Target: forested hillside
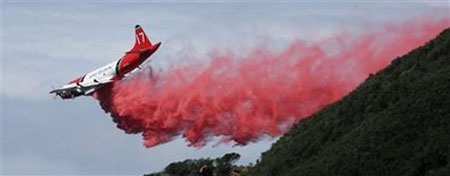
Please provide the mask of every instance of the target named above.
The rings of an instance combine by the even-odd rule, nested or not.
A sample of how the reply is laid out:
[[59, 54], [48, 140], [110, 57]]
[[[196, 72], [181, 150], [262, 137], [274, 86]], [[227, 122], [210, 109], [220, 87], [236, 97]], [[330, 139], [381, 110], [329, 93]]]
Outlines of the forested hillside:
[[278, 175], [450, 175], [450, 29], [447, 29], [436, 38], [425, 45], [393, 61], [388, 67], [369, 78], [348, 96], [300, 122], [276, 142], [268, 151], [263, 153], [260, 162], [252, 169], [251, 174], [260, 176], [265, 175], [273, 176]]

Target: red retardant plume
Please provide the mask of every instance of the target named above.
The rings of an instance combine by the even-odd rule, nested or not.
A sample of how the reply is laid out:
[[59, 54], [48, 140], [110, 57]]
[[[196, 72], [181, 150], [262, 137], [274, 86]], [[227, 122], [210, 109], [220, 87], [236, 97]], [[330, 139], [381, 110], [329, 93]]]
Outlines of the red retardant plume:
[[204, 146], [211, 137], [219, 137], [219, 143], [233, 141], [240, 146], [268, 137], [276, 137], [281, 135], [297, 122], [321, 109], [325, 106], [338, 100], [354, 89], [372, 73], [379, 71], [387, 65], [395, 58], [411, 50], [424, 44], [449, 25], [449, 19], [442, 20], [417, 20], [399, 25], [388, 25], [377, 31], [366, 32], [358, 35], [340, 34], [315, 42], [296, 41], [281, 51], [275, 52], [262, 48], [257, 48], [245, 56], [238, 56], [232, 52], [225, 54], [212, 54], [209, 65], [199, 66], [180, 66], [152, 76], [147, 71], [142, 71], [99, 91], [94, 95], [100, 102], [101, 107], [112, 116], [118, 127], [128, 133], [142, 133], [146, 147], [151, 147], [171, 140], [181, 134], [191, 146]]

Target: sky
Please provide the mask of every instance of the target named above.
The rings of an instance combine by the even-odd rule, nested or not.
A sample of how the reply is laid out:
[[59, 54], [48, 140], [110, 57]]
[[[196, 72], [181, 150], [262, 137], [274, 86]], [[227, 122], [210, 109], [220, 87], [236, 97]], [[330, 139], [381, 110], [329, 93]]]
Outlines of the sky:
[[296, 40], [314, 41], [344, 31], [355, 33], [361, 32], [369, 27], [378, 27], [387, 22], [395, 22], [413, 18], [425, 14], [449, 16], [450, 1], [423, 1], [419, 0], [391, 1], [267, 1], [256, 3], [250, 1], [215, 1], [211, 3], [186, 1], [154, 2], [131, 1], [19, 1], [4, 0], [2, 4], [1, 49], [1, 104], [1, 175], [36, 174], [98, 175], [102, 174], [137, 175], [161, 170], [171, 162], [204, 157], [217, 157], [229, 152], [237, 152], [242, 156], [238, 164], [255, 163], [262, 153], [270, 148], [277, 138], [269, 138], [243, 146], [235, 146], [231, 144], [217, 144], [213, 141], [201, 148], [189, 147], [183, 138], [179, 137], [175, 140], [152, 148], [144, 148], [141, 135], [129, 135], [116, 128], [109, 115], [104, 113], [97, 101], [90, 97], [84, 97], [63, 101], [48, 94], [52, 86], [57, 87], [89, 71], [120, 58], [134, 43], [134, 24], [140, 24], [152, 41], [162, 41], [162, 45], [145, 65], [162, 70], [191, 62], [207, 62], [211, 52], [229, 50], [243, 54], [255, 47], [263, 45], [274, 50], [279, 50]]

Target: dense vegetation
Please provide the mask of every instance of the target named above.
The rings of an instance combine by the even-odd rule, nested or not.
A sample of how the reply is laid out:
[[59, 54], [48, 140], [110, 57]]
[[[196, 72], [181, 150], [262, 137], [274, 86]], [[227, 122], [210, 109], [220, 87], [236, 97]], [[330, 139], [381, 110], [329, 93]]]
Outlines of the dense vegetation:
[[273, 176], [278, 175], [450, 175], [450, 28], [443, 32], [436, 38], [425, 45], [392, 62], [389, 66], [375, 75], [371, 75], [365, 82], [343, 99], [323, 109], [295, 126], [275, 143], [268, 151], [263, 153], [260, 162], [252, 169], [251, 174], [260, 176], [267, 175]]
[[223, 156], [219, 158], [213, 159], [207, 158], [203, 158], [195, 160], [188, 160], [190, 159], [184, 161], [176, 162], [170, 164], [161, 172], [149, 174], [145, 176], [214, 176], [228, 176], [233, 175], [240, 176], [247, 175], [249, 170], [250, 166], [237, 166], [232, 164], [236, 161], [240, 159], [240, 155], [236, 153], [228, 153]]
[[[371, 76], [355, 90], [341, 100], [328, 106], [317, 113], [297, 124], [274, 144], [271, 149], [263, 153], [259, 162], [250, 169], [250, 175], [260, 176], [297, 175], [444, 175], [450, 175], [450, 28], [443, 32], [435, 39], [423, 46], [393, 61], [391, 65], [378, 73]], [[166, 167], [164, 171], [153, 175], [198, 175], [198, 171], [203, 164], [213, 166], [215, 175], [230, 175], [231, 163], [225, 164], [228, 172], [219, 171], [217, 163], [209, 159], [200, 159], [173, 163]], [[247, 171], [240, 175], [248, 175]]]

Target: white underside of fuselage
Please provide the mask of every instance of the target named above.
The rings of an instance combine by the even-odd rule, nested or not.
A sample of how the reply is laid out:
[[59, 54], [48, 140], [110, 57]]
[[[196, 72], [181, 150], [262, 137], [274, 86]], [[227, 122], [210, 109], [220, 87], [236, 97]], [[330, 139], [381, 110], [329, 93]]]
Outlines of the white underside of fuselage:
[[88, 96], [105, 85], [114, 81], [114, 80], [119, 74], [117, 69], [120, 59], [90, 72], [83, 76], [79, 82], [72, 83], [64, 85], [59, 89], [57, 90], [57, 94], [66, 98], [73, 98], [82, 95]]

